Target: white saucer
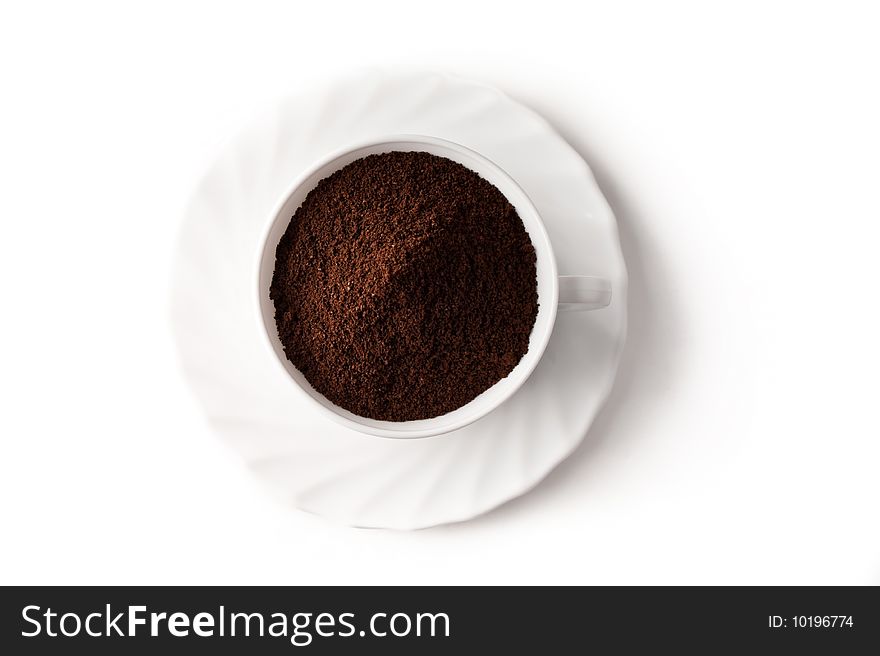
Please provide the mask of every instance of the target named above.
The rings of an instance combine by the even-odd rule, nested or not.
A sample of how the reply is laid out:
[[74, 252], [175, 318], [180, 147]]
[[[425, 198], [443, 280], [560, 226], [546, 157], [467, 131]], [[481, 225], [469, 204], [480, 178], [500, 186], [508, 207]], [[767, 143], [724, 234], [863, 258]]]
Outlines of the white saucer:
[[[584, 161], [542, 118], [495, 89], [438, 74], [390, 77], [372, 72], [325, 86], [284, 102], [238, 137], [221, 156], [197, 190], [184, 220], [176, 263], [173, 291], [173, 321], [183, 367], [215, 430], [287, 504], [354, 526], [410, 529], [469, 519], [529, 490], [580, 443], [612, 387], [625, 334], [626, 314], [626, 273], [613, 216]], [[608, 308], [592, 312], [560, 313], [549, 345], [535, 372], [515, 395], [494, 412], [459, 431], [423, 440], [392, 440], [363, 435], [330, 422], [292, 392], [289, 381], [262, 344], [254, 314], [253, 279], [258, 239], [283, 191], [314, 161], [347, 144], [378, 136], [404, 133], [432, 135], [466, 145], [498, 163], [525, 189], [544, 219], [558, 260], [559, 273], [599, 275], [612, 281], [614, 298]]]

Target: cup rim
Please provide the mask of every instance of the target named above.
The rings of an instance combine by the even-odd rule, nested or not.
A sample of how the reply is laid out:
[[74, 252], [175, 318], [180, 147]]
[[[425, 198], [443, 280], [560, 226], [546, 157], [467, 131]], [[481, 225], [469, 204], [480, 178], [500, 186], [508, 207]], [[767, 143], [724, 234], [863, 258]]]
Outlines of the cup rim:
[[[415, 439], [442, 435], [462, 428], [484, 417], [509, 400], [531, 375], [542, 357], [553, 331], [558, 307], [558, 270], [549, 235], [538, 211], [527, 194], [510, 174], [488, 157], [468, 147], [447, 139], [427, 135], [403, 133], [371, 138], [341, 147], [320, 158], [305, 170], [288, 186], [275, 204], [258, 242], [256, 262], [256, 312], [262, 338], [274, 361], [301, 396], [326, 417], [339, 424], [363, 434], [392, 439]], [[539, 297], [539, 304], [545, 304], [550, 308], [542, 333], [536, 336], [537, 318], [530, 335], [529, 349], [510, 373], [463, 406], [447, 414], [427, 419], [401, 422], [380, 421], [362, 417], [364, 421], [384, 424], [388, 427], [362, 424], [352, 412], [352, 419], [333, 409], [345, 411], [312, 387], [314, 394], [320, 396], [326, 403], [320, 401], [298, 381], [288, 369], [283, 352], [279, 352], [271, 336], [278, 330], [275, 321], [268, 322], [264, 310], [265, 305], [270, 306], [274, 317], [274, 306], [264, 286], [264, 263], [269, 254], [274, 259], [277, 244], [269, 245], [269, 239], [282, 216], [282, 211], [292, 196], [316, 173], [335, 161], [355, 152], [369, 148], [403, 143], [423, 144], [455, 152], [479, 161], [492, 172], [492, 179], [485, 178], [495, 186], [499, 179], [520, 196], [514, 204], [519, 214], [523, 208], [530, 213], [531, 222], [526, 227], [537, 253], [541, 247], [548, 270], [545, 274], [549, 286], [545, 298]], [[442, 423], [443, 418], [476, 402], [488, 391], [506, 383], [506, 389], [490, 404], [478, 411], [452, 422]], [[430, 423], [423, 428], [406, 428], [407, 423]], [[516, 380], [510, 378], [517, 369], [521, 369]], [[541, 244], [536, 243], [533, 231], [540, 237]], [[387, 152], [397, 152], [392, 147]]]

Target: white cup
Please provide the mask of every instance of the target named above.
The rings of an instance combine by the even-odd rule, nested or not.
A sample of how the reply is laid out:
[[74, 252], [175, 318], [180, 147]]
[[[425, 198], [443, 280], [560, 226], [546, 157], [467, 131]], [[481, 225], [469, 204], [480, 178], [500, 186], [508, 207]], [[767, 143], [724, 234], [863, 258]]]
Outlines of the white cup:
[[[461, 145], [434, 137], [415, 135], [402, 135], [373, 140], [342, 149], [324, 158], [309, 169], [295, 182], [274, 211], [259, 246], [257, 281], [257, 294], [260, 331], [266, 338], [274, 359], [283, 367], [295, 387], [329, 418], [361, 433], [390, 438], [420, 438], [438, 435], [464, 427], [489, 413], [513, 395], [536, 367], [550, 338], [557, 312], [591, 310], [607, 306], [611, 299], [611, 283], [603, 278], [588, 276], [558, 276], [556, 262], [548, 235], [536, 209], [520, 186], [503, 170], [485, 157]], [[509, 375], [462, 407], [435, 418], [397, 422], [376, 420], [359, 416], [334, 404], [314, 388], [286, 357], [278, 335], [274, 317], [274, 304], [268, 296], [275, 266], [276, 249], [294, 214], [317, 183], [351, 162], [369, 155], [393, 151], [420, 151], [448, 158], [474, 171], [498, 188], [514, 207], [522, 221], [536, 251], [538, 313], [531, 333], [527, 352]]]

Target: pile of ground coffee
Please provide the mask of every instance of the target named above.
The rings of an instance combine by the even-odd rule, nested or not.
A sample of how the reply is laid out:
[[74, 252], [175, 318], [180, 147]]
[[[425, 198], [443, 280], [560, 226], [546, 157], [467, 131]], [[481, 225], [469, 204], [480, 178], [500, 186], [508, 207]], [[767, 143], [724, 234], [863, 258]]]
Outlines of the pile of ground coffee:
[[465, 167], [446, 158], [418, 152], [395, 152], [358, 159], [320, 182], [296, 212], [278, 246], [270, 296], [274, 302], [276, 326], [287, 357], [319, 392], [336, 404], [360, 416], [393, 421], [425, 419], [446, 413], [462, 406], [509, 374], [526, 352], [537, 311], [536, 252], [515, 209], [493, 185]]

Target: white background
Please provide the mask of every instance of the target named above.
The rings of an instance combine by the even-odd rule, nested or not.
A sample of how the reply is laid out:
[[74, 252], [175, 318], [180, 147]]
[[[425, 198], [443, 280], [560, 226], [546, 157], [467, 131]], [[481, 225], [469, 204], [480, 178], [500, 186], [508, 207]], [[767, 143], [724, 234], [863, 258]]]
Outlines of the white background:
[[[23, 3], [0, 10], [0, 282], [2, 286], [0, 510], [0, 583], [880, 583], [880, 28], [871, 3], [590, 3], [371, 2], [353, 3], [104, 3]], [[490, 82], [541, 112], [588, 160], [619, 219], [631, 283], [631, 334], [614, 394], [581, 448], [533, 492], [474, 522], [411, 533], [350, 529], [277, 506], [232, 454], [212, 436], [177, 367], [168, 318], [170, 263], [178, 222], [189, 193], [227, 139], [274, 101], [312, 80], [366, 65], [442, 70]]]

